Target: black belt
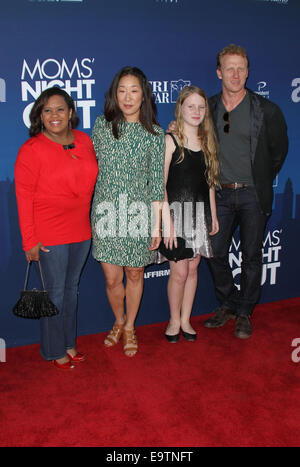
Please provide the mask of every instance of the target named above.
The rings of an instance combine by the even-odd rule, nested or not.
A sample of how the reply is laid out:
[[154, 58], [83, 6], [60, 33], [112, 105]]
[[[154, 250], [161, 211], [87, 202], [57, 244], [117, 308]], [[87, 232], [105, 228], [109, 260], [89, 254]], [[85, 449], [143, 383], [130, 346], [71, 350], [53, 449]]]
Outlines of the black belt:
[[234, 182], [235, 183], [221, 184], [222, 189], [223, 188], [235, 189], [247, 187], [247, 185], [246, 184]]

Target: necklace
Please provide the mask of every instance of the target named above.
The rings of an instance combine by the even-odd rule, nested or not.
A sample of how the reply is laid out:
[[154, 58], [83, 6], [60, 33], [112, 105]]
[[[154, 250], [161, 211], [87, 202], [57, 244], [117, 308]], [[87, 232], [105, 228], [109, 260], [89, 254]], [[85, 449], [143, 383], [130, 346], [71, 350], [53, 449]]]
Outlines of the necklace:
[[[63, 149], [66, 150], [70, 150], [75, 148], [75, 144], [74, 143], [70, 143], [72, 144], [63, 145]], [[72, 158], [77, 160], [78, 159], [72, 152], [71, 155]]]

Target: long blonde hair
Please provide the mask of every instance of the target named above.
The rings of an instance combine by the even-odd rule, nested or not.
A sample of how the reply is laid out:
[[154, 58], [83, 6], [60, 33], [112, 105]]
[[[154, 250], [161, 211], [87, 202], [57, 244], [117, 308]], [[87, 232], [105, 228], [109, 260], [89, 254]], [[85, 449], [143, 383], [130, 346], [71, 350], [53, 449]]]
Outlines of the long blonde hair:
[[203, 151], [206, 165], [206, 177], [209, 186], [219, 185], [218, 174], [219, 176], [219, 164], [217, 156], [217, 141], [213, 124], [209, 108], [207, 96], [203, 90], [196, 86], [186, 86], [181, 91], [176, 102], [175, 115], [177, 126], [177, 135], [181, 152], [180, 157], [177, 162], [178, 163], [182, 162], [184, 158], [184, 124], [182, 116], [182, 105], [187, 97], [195, 93], [202, 97], [205, 102], [205, 116], [198, 128], [198, 138]]

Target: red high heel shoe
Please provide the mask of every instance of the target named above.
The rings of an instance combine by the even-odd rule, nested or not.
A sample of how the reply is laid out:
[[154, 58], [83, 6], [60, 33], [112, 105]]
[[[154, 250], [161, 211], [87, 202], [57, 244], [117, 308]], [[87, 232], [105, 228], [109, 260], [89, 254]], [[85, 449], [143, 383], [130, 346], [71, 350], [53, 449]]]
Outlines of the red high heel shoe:
[[67, 352], [67, 354], [72, 364], [73, 363], [80, 363], [86, 360], [86, 356], [83, 354], [79, 352], [74, 356]]
[[64, 363], [60, 363], [55, 360], [53, 362], [55, 367], [59, 369], [66, 370], [70, 370], [75, 368], [71, 361], [66, 362]]

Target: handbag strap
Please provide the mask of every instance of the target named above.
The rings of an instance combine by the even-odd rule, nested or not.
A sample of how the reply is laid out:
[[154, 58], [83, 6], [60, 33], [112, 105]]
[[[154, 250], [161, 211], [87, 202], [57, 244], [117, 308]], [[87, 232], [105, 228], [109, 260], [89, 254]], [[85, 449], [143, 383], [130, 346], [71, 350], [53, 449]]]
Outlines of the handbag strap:
[[[24, 289], [25, 291], [27, 288], [28, 279], [29, 275], [29, 272], [32, 261], [30, 261], [27, 266], [25, 278]], [[43, 288], [43, 291], [45, 291], [44, 279], [43, 278], [41, 265], [39, 259], [37, 262], [39, 266], [39, 268], [40, 276]]]

